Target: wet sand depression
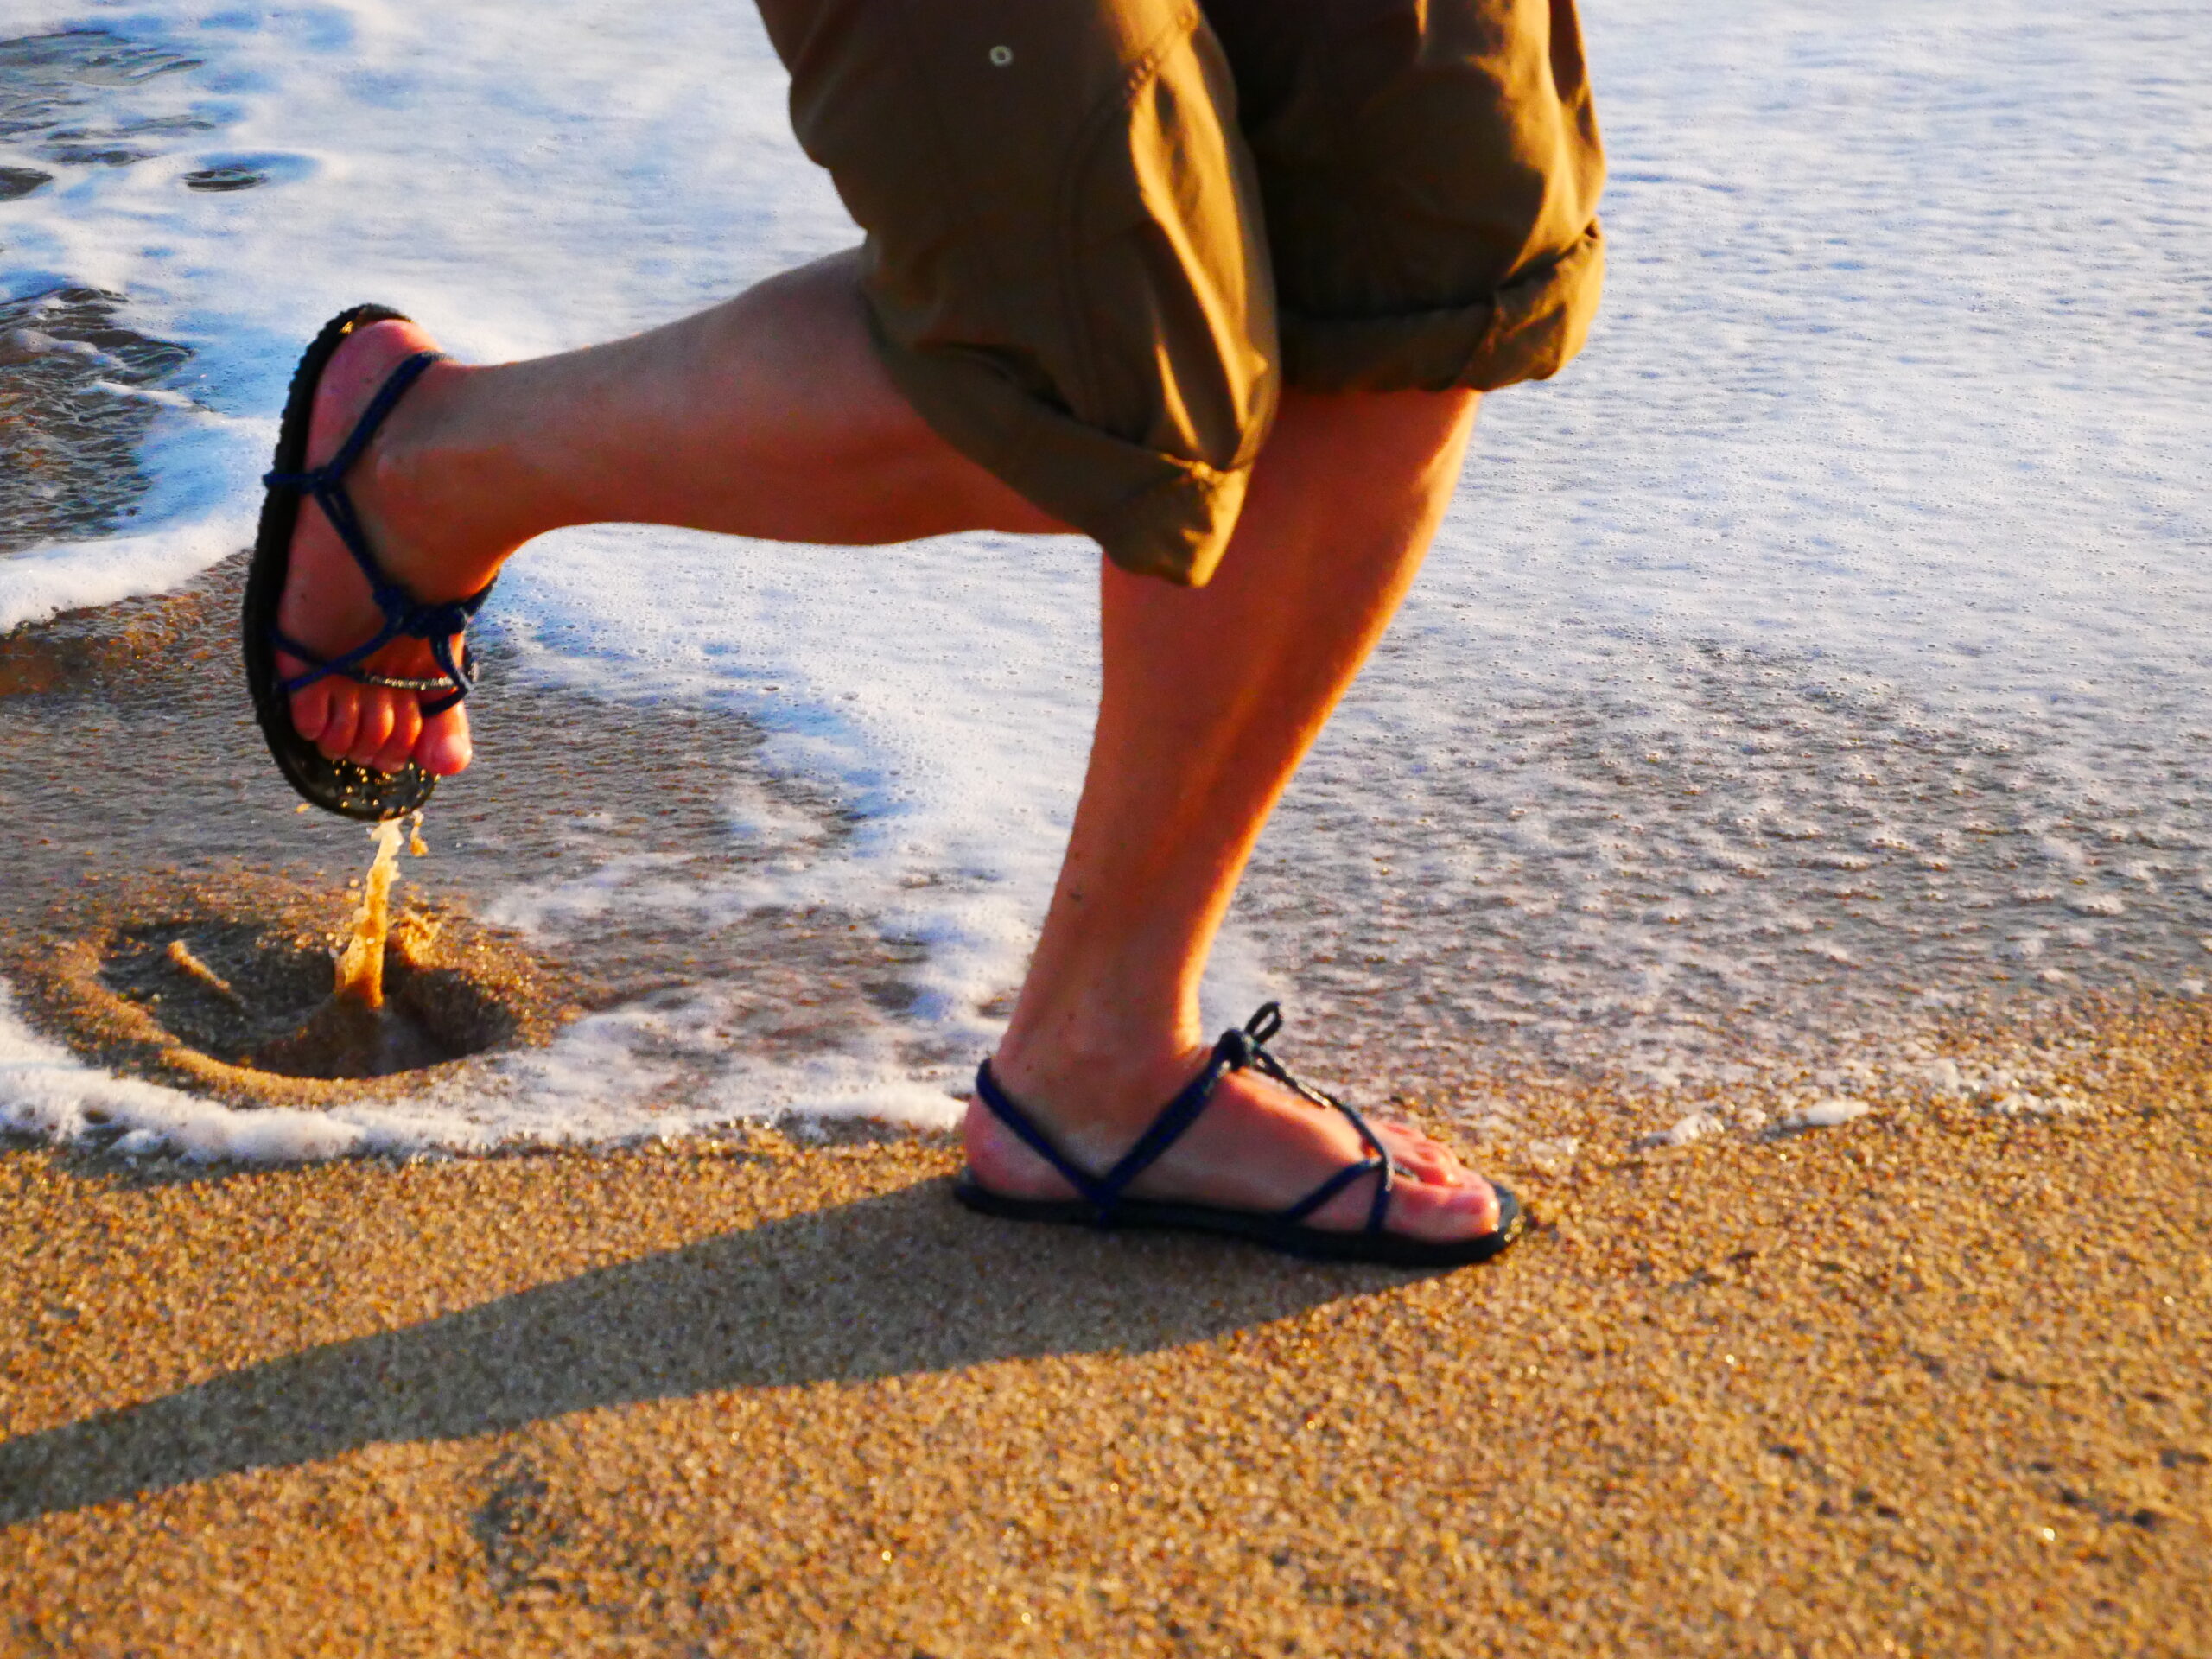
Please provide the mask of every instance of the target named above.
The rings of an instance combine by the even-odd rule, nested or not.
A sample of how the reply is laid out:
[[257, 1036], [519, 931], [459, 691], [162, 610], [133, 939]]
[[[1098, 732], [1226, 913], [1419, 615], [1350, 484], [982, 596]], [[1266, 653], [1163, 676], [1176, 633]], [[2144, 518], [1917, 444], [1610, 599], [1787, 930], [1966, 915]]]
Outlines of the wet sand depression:
[[[236, 690], [234, 621], [243, 561], [232, 561], [181, 594], [74, 613], [0, 637], [0, 805], [14, 832], [0, 861], [0, 967], [35, 1023], [103, 1065], [251, 1104], [333, 1100], [378, 1093], [383, 1079], [312, 1083], [237, 1062], [259, 1033], [225, 1030], [220, 996], [159, 954], [178, 937], [202, 954], [244, 951], [262, 963], [269, 1020], [298, 1019], [349, 915], [370, 849], [359, 826], [294, 810]], [[482, 741], [526, 753], [530, 732], [557, 723], [563, 742], [547, 774], [511, 765], [490, 787], [447, 791], [432, 804], [429, 857], [402, 859], [401, 911], [435, 928], [421, 964], [394, 960], [449, 1051], [500, 1050], [543, 1040], [568, 1018], [712, 975], [736, 989], [735, 1027], [761, 1044], [791, 1043], [904, 998], [901, 946], [883, 944], [849, 917], [769, 912], [673, 930], [630, 918], [568, 919], [553, 957], [477, 918], [482, 893], [542, 874], [574, 874], [620, 856], [670, 868], [740, 864], [750, 855], [726, 832], [727, 797], [739, 785], [778, 791], [785, 808], [839, 834], [835, 809], [764, 777], [750, 763], [759, 734], [739, 720], [564, 697], [512, 684], [480, 705]]]
[[[2212, 1641], [2212, 1462], [2205, 1007], [2182, 999], [2082, 1003], [2069, 1023], [1955, 1038], [2068, 1071], [2064, 1111], [2026, 1112], [2007, 1099], [1916, 1100], [1820, 1132], [1717, 1135], [1683, 1147], [1624, 1131], [1650, 1114], [1602, 1081], [1531, 1092], [1482, 1155], [1531, 1198], [1535, 1233], [1496, 1268], [1438, 1278], [1310, 1268], [1198, 1244], [1033, 1233], [969, 1218], [944, 1192], [957, 1155], [941, 1138], [885, 1133], [874, 1145], [808, 1145], [766, 1125], [662, 1150], [251, 1168], [17, 1143], [0, 1153], [7, 1258], [0, 1317], [0, 1651], [171, 1651], [1420, 1654], [1462, 1651], [2202, 1653]], [[250, 1105], [338, 1099], [369, 1086], [230, 1065], [213, 993], [174, 981], [173, 940], [220, 976], [320, 973], [368, 849], [355, 828], [292, 815], [229, 682], [235, 566], [187, 591], [18, 631], [0, 642], [0, 951], [29, 1018], [92, 1059]], [[564, 700], [563, 817], [538, 810], [526, 766], [489, 766], [435, 804], [432, 855], [405, 871], [480, 1038], [526, 1046], [582, 1012], [702, 970], [753, 976], [753, 1041], [799, 1045], [845, 1009], [897, 1005], [900, 961], [851, 918], [772, 915], [701, 932], [581, 925], [550, 955], [476, 914], [495, 877], [645, 844], [672, 859], [735, 859], [718, 804], [747, 767], [753, 737], [738, 721]], [[553, 700], [515, 685], [483, 702], [486, 749], [517, 755]]]

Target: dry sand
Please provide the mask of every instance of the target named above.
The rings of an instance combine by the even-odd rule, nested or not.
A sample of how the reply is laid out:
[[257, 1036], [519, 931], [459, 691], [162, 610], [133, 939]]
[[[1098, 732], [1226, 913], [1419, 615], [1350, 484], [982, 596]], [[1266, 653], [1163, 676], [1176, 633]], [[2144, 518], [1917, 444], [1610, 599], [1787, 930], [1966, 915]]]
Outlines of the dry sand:
[[721, 1148], [202, 1172], [24, 1147], [0, 1154], [0, 1648], [10, 1654], [1337, 1655], [1527, 1653], [2202, 1654], [2212, 1651], [2212, 1121], [2205, 1091], [2212, 1023], [2183, 1005], [2128, 1045], [2165, 1056], [2066, 1118], [2005, 1119], [1969, 1109], [1892, 1113], [1793, 1138], [1630, 1152], [1559, 1175], [1519, 1169], [1540, 1224], [1499, 1263], [1439, 1277], [1307, 1266], [1203, 1243], [1027, 1229], [969, 1217], [947, 1195], [955, 1154], [935, 1141], [802, 1147], [766, 1132]]

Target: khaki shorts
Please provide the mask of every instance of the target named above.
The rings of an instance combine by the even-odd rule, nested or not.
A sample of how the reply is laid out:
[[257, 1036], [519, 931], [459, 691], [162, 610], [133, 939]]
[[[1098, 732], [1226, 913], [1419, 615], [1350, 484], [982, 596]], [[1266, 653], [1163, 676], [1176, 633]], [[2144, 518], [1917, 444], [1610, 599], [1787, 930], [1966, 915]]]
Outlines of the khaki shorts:
[[1573, 0], [760, 0], [770, 35], [791, 72], [795, 130], [866, 233], [862, 281], [882, 360], [918, 411], [946, 440], [1133, 570], [1202, 584], [1222, 556], [1282, 384], [1319, 391], [1492, 388], [1555, 372], [1580, 346], [1599, 298], [1603, 245], [1593, 209], [1604, 169]]

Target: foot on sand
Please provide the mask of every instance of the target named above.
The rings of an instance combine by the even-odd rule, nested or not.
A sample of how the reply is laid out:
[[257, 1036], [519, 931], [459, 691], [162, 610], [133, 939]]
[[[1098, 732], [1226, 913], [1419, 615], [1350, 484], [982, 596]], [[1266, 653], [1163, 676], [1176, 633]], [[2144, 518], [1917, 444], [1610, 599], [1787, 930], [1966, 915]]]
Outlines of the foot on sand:
[[[1370, 1155], [1346, 1117], [1313, 1103], [1255, 1069], [1224, 1073], [1197, 1122], [1126, 1189], [1132, 1198], [1198, 1203], [1261, 1213], [1281, 1211], [1313, 1192], [1332, 1173]], [[1202, 1046], [1152, 1061], [1063, 1064], [1002, 1047], [992, 1073], [1071, 1161], [1082, 1169], [1103, 1173], [1128, 1151], [1164, 1103], [1206, 1065], [1211, 1051]], [[1501, 1209], [1493, 1189], [1447, 1149], [1408, 1125], [1370, 1120], [1396, 1168], [1386, 1225], [1390, 1233], [1437, 1243], [1478, 1238], [1497, 1230]], [[970, 1103], [963, 1126], [972, 1179], [996, 1196], [1023, 1199], [1067, 1199], [1077, 1196], [1070, 1183], [978, 1100]], [[1367, 1226], [1375, 1178], [1357, 1179], [1306, 1220], [1314, 1229], [1355, 1233]]]

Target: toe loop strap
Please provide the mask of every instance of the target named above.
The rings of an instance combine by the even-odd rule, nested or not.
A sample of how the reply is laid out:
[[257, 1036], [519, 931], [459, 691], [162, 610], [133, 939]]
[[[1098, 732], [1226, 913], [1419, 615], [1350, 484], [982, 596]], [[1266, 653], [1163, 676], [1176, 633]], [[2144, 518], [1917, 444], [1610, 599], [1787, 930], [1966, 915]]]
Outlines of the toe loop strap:
[[1241, 1057], [1234, 1064], [1251, 1066], [1306, 1099], [1343, 1115], [1357, 1132], [1369, 1156], [1335, 1173], [1311, 1193], [1280, 1214], [1282, 1220], [1294, 1223], [1303, 1220], [1356, 1181], [1372, 1173], [1376, 1178], [1365, 1228], [1370, 1233], [1379, 1234], [1385, 1230], [1396, 1169], [1383, 1143], [1357, 1110], [1342, 1100], [1301, 1083], [1265, 1049], [1264, 1044], [1280, 1032], [1283, 1023], [1280, 1003], [1271, 1001], [1256, 1010], [1243, 1028], [1224, 1033], [1215, 1052], [1218, 1061], [1234, 1052]]
[[389, 624], [375, 636], [337, 658], [325, 660], [311, 649], [272, 628], [271, 639], [279, 648], [311, 665], [306, 672], [279, 681], [277, 689], [287, 696], [329, 677], [340, 677], [367, 686], [423, 694], [444, 694], [421, 704], [424, 716], [441, 713], [458, 704], [475, 685], [480, 675], [475, 654], [465, 639], [457, 659], [452, 654], [449, 641], [442, 636], [430, 641], [433, 656], [440, 666], [437, 676], [413, 677], [382, 675], [365, 671], [358, 664], [400, 636], [400, 630]]

